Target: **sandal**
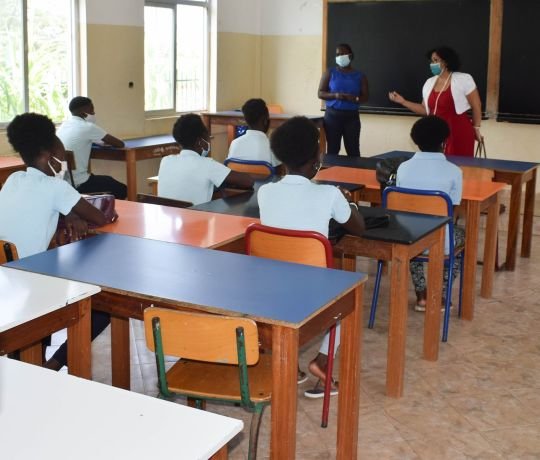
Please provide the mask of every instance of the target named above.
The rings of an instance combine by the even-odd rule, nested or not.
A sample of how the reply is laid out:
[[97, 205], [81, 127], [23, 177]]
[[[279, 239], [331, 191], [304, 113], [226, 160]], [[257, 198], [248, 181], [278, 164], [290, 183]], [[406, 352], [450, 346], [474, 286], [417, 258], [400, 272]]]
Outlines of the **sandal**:
[[[324, 397], [324, 385], [321, 380], [318, 380], [316, 384], [313, 389], [307, 390], [304, 392], [304, 396], [311, 399], [318, 399]], [[332, 386], [330, 391], [330, 395], [333, 396], [338, 395], [338, 385], [336, 381], [332, 380]]]

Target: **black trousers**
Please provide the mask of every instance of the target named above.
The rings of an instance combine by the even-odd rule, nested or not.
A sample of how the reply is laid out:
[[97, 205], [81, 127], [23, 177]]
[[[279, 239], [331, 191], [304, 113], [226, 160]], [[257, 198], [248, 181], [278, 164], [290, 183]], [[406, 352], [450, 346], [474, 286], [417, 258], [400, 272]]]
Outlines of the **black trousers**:
[[324, 119], [324, 125], [327, 141], [327, 154], [332, 155], [338, 155], [341, 147], [341, 139], [343, 138], [344, 145], [348, 156], [360, 156], [360, 151], [359, 142], [361, 126], [360, 119], [358, 111], [341, 110], [337, 110], [330, 108], [326, 108]]
[[127, 196], [127, 186], [124, 184], [109, 176], [91, 174], [88, 180], [75, 188], [81, 193], [85, 193], [108, 192], [114, 195], [116, 199], [125, 199]]

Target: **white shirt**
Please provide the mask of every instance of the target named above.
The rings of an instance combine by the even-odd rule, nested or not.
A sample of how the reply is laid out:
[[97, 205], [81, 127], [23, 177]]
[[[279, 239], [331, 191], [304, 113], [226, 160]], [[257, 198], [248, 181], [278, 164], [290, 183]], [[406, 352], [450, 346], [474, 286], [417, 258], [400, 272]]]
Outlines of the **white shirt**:
[[260, 211], [260, 220], [263, 225], [293, 230], [317, 231], [328, 238], [329, 222], [332, 217], [339, 223], [344, 223], [349, 220], [351, 213], [350, 205], [339, 189], [335, 186], [312, 183], [308, 178], [296, 175], [287, 175], [279, 182], [266, 184], [260, 187], [258, 194], [258, 200]]
[[59, 213], [68, 214], [82, 196], [68, 183], [60, 179], [47, 175], [35, 168], [29, 166], [27, 171], [21, 171], [11, 174], [0, 191], [0, 239], [14, 243], [20, 257], [26, 257], [46, 250], [57, 227]]
[[245, 134], [233, 140], [230, 146], [228, 157], [237, 159], [259, 161], [265, 161], [269, 163], [273, 166], [277, 166], [282, 163], [276, 158], [271, 149], [269, 140], [266, 134], [261, 131], [248, 129]]
[[63, 143], [65, 148], [74, 152], [76, 168], [73, 172], [74, 183], [77, 187], [87, 181], [89, 177], [88, 169], [89, 159], [93, 142], [99, 142], [106, 136], [107, 132], [93, 123], [89, 122], [78, 116], [74, 116], [64, 121], [58, 130], [57, 135]]
[[[422, 190], [437, 190], [442, 191], [449, 195], [454, 205], [459, 205], [462, 197], [462, 179], [463, 175], [461, 169], [454, 164], [448, 161], [443, 153], [429, 152], [417, 152], [411, 159], [402, 163], [397, 170], [396, 179], [396, 186], [401, 187]], [[449, 245], [448, 238], [446, 235], [445, 250], [447, 254], [449, 250]]]
[[210, 201], [215, 187], [219, 187], [224, 181], [229, 174], [231, 170], [222, 164], [210, 158], [206, 158], [201, 156], [195, 151], [184, 149], [179, 154], [166, 156], [161, 161], [159, 171], [158, 196], [163, 197], [191, 202], [195, 205]]
[[[477, 88], [474, 80], [470, 74], [458, 72], [452, 72], [450, 79], [451, 87], [451, 92], [454, 102], [456, 113], [460, 115], [471, 108], [466, 96], [473, 92]], [[429, 109], [428, 100], [438, 78], [438, 76], [433, 76], [426, 81], [423, 87], [422, 92], [424, 105], [429, 116]]]

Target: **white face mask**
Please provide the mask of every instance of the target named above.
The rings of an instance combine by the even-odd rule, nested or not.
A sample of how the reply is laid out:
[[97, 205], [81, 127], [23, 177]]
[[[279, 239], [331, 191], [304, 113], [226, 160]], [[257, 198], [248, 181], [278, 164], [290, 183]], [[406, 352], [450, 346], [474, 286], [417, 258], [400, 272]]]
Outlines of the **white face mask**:
[[347, 67], [350, 63], [351, 62], [350, 55], [338, 55], [340, 56], [336, 56], [336, 64], [341, 67]]
[[87, 121], [94, 124], [96, 123], [96, 118], [95, 114], [87, 114], [87, 115], [85, 119]]
[[203, 139], [200, 139], [207, 143], [207, 149], [203, 149], [201, 153], [201, 156], [204, 157], [208, 157], [210, 153], [211, 149], [211, 143]]
[[68, 165], [67, 161], [62, 161], [57, 158], [53, 156], [52, 158], [59, 163], [60, 163], [61, 167], [60, 171], [56, 171], [53, 167], [49, 161], [48, 164], [55, 177], [60, 179], [63, 180], [65, 175], [68, 170]]

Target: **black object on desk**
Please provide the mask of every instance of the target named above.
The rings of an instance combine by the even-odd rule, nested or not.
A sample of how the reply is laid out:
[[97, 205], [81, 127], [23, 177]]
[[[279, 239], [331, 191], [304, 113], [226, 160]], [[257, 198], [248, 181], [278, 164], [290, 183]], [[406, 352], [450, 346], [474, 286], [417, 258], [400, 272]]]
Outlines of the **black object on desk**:
[[323, 167], [326, 168], [334, 166], [349, 167], [353, 168], [368, 169], [372, 170], [376, 169], [376, 165], [380, 158], [368, 157], [351, 157], [343, 155], [324, 155], [323, 160]]

